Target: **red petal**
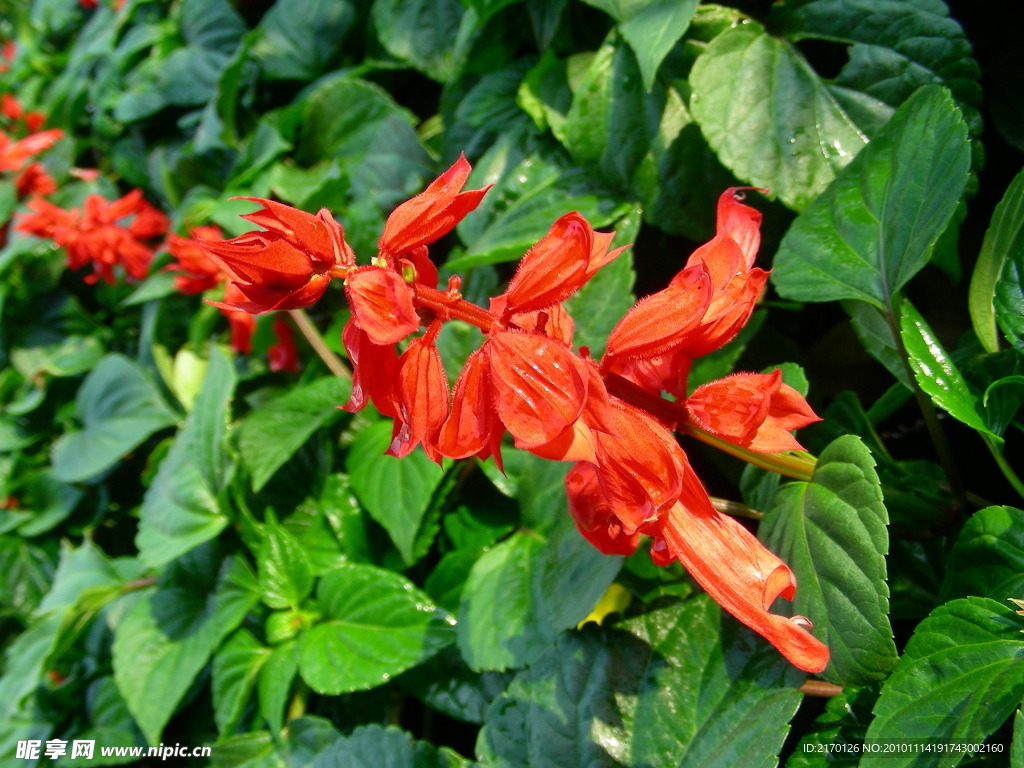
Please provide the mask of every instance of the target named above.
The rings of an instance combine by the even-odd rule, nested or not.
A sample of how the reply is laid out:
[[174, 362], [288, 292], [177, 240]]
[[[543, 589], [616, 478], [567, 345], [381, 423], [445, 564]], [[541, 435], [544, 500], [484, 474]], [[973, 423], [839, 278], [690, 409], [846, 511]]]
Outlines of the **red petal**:
[[300, 250], [321, 267], [344, 264], [354, 265], [354, 257], [344, 240], [344, 233], [341, 227], [326, 209], [322, 209], [316, 216], [290, 206], [262, 198], [242, 197], [236, 198], [253, 202], [263, 206], [262, 210], [242, 215], [243, 218], [278, 235]]
[[298, 352], [294, 342], [294, 337], [290, 327], [284, 317], [280, 315], [274, 318], [273, 329], [278, 342], [269, 348], [267, 353], [269, 367], [272, 372], [282, 371], [297, 372], [299, 368]]
[[250, 354], [252, 346], [251, 338], [255, 328], [255, 317], [249, 313], [237, 311], [223, 311], [227, 318], [231, 332], [231, 349], [237, 354]]
[[368, 334], [372, 342], [381, 345], [397, 343], [416, 331], [419, 326], [419, 319], [413, 304], [412, 288], [397, 273], [378, 267], [366, 267], [351, 273], [345, 282], [345, 288], [355, 323]]
[[388, 218], [379, 245], [380, 251], [392, 255], [399, 255], [418, 247], [428, 245], [451, 231], [465, 215], [476, 208], [488, 188], [460, 193], [471, 169], [463, 154], [459, 160], [443, 174], [428, 186], [426, 190], [396, 208]]
[[483, 349], [471, 353], [457, 381], [453, 396], [451, 413], [442, 427], [439, 438], [439, 450], [445, 456], [455, 459], [478, 455], [485, 459], [495, 444], [499, 443], [504, 430], [494, 406], [489, 374], [489, 365]]
[[[763, 215], [754, 208], [742, 204], [738, 201], [743, 200], [742, 188], [729, 188], [720, 196], [717, 206], [717, 234], [729, 237], [739, 246], [743, 254], [743, 261], [747, 270], [752, 267], [760, 242], [760, 234], [759, 230]], [[766, 194], [767, 190], [757, 190]]]
[[396, 419], [399, 413], [396, 390], [398, 375], [398, 358], [393, 344], [384, 346], [373, 344], [367, 335], [350, 319], [343, 329], [342, 340], [353, 369], [353, 377], [350, 400], [343, 407], [345, 411], [354, 412], [361, 410], [369, 399], [381, 414]]
[[561, 344], [538, 334], [502, 331], [494, 334], [484, 345], [490, 365], [496, 409], [501, 420], [515, 439], [516, 447], [527, 448], [548, 443], [558, 437], [579, 417], [585, 403], [587, 387], [587, 375], [582, 361]]
[[700, 324], [688, 337], [683, 344], [689, 354], [695, 357], [703, 356], [719, 348], [734, 338], [748, 320], [762, 292], [769, 273], [756, 267], [745, 275], [735, 278], [732, 284], [724, 290], [715, 292], [710, 306]]
[[669, 287], [638, 302], [614, 328], [608, 340], [605, 356], [605, 361], [645, 358], [655, 356], [665, 352], [683, 341], [688, 333], [694, 329], [703, 317], [711, 299], [711, 283], [703, 264], [682, 271]]
[[579, 462], [570, 470], [565, 479], [565, 483], [570, 510], [580, 534], [602, 553], [613, 555], [630, 555], [636, 548], [639, 541], [639, 533], [628, 535], [623, 532], [621, 523], [613, 513], [598, 482], [597, 470], [592, 463]]
[[542, 309], [558, 303], [569, 297], [585, 284], [588, 278], [588, 265], [593, 245], [593, 231], [584, 217], [577, 212], [570, 212], [557, 220], [546, 235], [524, 255], [507, 291], [506, 311], [512, 314]]
[[267, 289], [296, 289], [307, 283], [314, 273], [312, 264], [308, 256], [285, 240], [272, 233], [250, 233], [227, 241], [198, 240], [200, 245], [228, 274], [236, 277], [238, 281], [252, 284]]
[[401, 441], [401, 447], [396, 451], [394, 442], [388, 452], [399, 457], [406, 455], [416, 444], [422, 443], [427, 454], [432, 460], [440, 464], [441, 456], [438, 450], [438, 434], [448, 414], [449, 398], [448, 382], [435, 342], [429, 336], [416, 339], [405, 351], [399, 361], [398, 390], [398, 400], [401, 419], [408, 427]]
[[829, 661], [829, 650], [795, 619], [769, 613], [768, 609], [778, 596], [792, 599], [796, 584], [792, 572], [737, 521], [715, 512], [695, 477], [690, 471], [692, 492], [686, 505], [677, 502], [664, 517], [662, 527], [652, 547], [652, 555], [660, 551], [659, 561], [678, 558], [693, 578], [728, 612], [772, 643], [792, 664], [805, 671], [813, 673], [823, 672]]
[[317, 302], [326, 290], [331, 280], [329, 275], [315, 275], [304, 285], [295, 289], [267, 289], [239, 282], [232, 283], [245, 298], [237, 301], [230, 301], [226, 298], [224, 302], [208, 301], [211, 305], [222, 309], [246, 311], [256, 315], [275, 310], [287, 310], [307, 307]]

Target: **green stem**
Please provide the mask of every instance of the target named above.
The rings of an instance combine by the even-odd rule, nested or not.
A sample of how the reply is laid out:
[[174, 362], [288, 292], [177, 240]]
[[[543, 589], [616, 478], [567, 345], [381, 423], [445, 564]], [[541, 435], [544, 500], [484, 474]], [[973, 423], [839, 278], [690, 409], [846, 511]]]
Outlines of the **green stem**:
[[1007, 461], [999, 444], [990, 436], [983, 433], [980, 433], [986, 445], [1004, 476], [1018, 494], [1024, 499], [1024, 483]]
[[328, 347], [324, 339], [305, 311], [301, 309], [287, 311], [297, 327], [311, 347], [334, 375], [343, 380], [352, 381], [352, 373], [342, 360]]

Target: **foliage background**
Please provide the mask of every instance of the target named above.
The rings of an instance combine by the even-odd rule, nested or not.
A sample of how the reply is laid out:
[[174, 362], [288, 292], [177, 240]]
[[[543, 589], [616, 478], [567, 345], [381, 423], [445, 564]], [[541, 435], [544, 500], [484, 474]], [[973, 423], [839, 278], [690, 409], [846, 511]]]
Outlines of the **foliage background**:
[[[1021, 764], [1024, 627], [1006, 598], [1024, 598], [1024, 521], [1014, 463], [1024, 330], [1020, 86], [1012, 26], [988, 5], [927, 0], [800, 0], [720, 6], [685, 0], [338, 0], [138, 0], [86, 10], [73, 0], [0, 2], [0, 36], [18, 44], [2, 87], [70, 134], [43, 159], [61, 187], [50, 199], [62, 206], [140, 186], [181, 231], [213, 221], [233, 235], [245, 230], [234, 195], [272, 196], [309, 211], [325, 205], [337, 215], [358, 254], [371, 254], [386, 214], [465, 151], [475, 167], [469, 186], [497, 185], [434, 256], [465, 277], [467, 298], [487, 296], [557, 216], [573, 208], [636, 246], [572, 300], [579, 341], [595, 350], [634, 298], [660, 288], [713, 229], [714, 200], [727, 185], [768, 186], [761, 264], [774, 266], [773, 286], [747, 333], [695, 367], [690, 383], [778, 365], [826, 419], [800, 436], [820, 460], [810, 482], [792, 482], [691, 445], [692, 460], [712, 493], [761, 512], [758, 535], [795, 569], [801, 587], [793, 612], [811, 615], [834, 656], [822, 678], [843, 690], [829, 700], [805, 696], [804, 677], [706, 599], [678, 568], [656, 569], [642, 552], [625, 560], [598, 554], [577, 535], [565, 510], [561, 466], [509, 451], [507, 477], [466, 462], [437, 469], [419, 453], [401, 461], [382, 456], [390, 427], [370, 414], [341, 414], [348, 388], [306, 350], [300, 375], [269, 374], [264, 357], [271, 329], [261, 322], [253, 356], [230, 358], [218, 312], [174, 291], [165, 272], [136, 285], [86, 286], [44, 242], [12, 233], [0, 256], [0, 495], [20, 502], [0, 512], [0, 627], [6, 648], [0, 680], [0, 762], [13, 764], [18, 739], [95, 738], [101, 745], [214, 744], [213, 765], [595, 766], [858, 764], [858, 757], [825, 758], [816, 745], [930, 737], [1003, 746], [1001, 755], [926, 754], [885, 758], [885, 765]], [[311, 313], [336, 353], [346, 309], [333, 291]], [[452, 326], [441, 336], [446, 362], [473, 349], [473, 329]], [[617, 614], [602, 625], [575, 629], [614, 582]], [[0, 219], [9, 220], [18, 206], [12, 178], [0, 180]], [[90, 183], [70, 175], [74, 165], [102, 170]]]

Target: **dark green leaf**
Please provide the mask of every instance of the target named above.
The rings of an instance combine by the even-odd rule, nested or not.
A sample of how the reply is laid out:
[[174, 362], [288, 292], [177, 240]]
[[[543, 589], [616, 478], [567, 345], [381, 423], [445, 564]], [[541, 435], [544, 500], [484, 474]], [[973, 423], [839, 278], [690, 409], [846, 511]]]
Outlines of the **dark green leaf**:
[[432, 708], [459, 720], [479, 724], [484, 722], [486, 711], [492, 700], [505, 690], [511, 679], [511, 673], [486, 672], [478, 673], [470, 670], [456, 648], [452, 647], [443, 650], [430, 659], [404, 674], [399, 682]]
[[774, 263], [773, 280], [779, 293], [788, 298], [811, 301], [858, 299], [886, 310], [892, 297], [927, 263], [931, 250], [951, 219], [966, 184], [970, 163], [970, 147], [964, 122], [946, 90], [936, 87], [922, 88], [903, 104], [872, 142], [794, 222], [781, 244]]
[[884, 312], [876, 306], [858, 301], [847, 301], [842, 304], [850, 317], [853, 328], [862, 347], [879, 362], [902, 384], [909, 389], [913, 389], [913, 382], [904, 365], [902, 354], [897, 346]]
[[235, 632], [215, 655], [213, 660], [212, 687], [215, 722], [220, 733], [224, 734], [234, 729], [242, 715], [252, 693], [254, 686], [263, 666], [272, 652], [263, 646], [244, 628]]
[[[1024, 694], [1024, 637], [1021, 633], [1024, 623], [1009, 607], [990, 599], [971, 597], [950, 602], [934, 610], [915, 630], [891, 676], [884, 685], [874, 710], [875, 718], [867, 733], [867, 741], [890, 742], [902, 739], [953, 741], [970, 744], [980, 744], [1013, 713]], [[892, 768], [920, 764], [920, 755], [910, 754], [869, 754], [861, 761], [862, 768]], [[954, 766], [964, 755], [946, 753], [932, 764], [943, 766]]]
[[802, 676], [778, 658], [774, 650], [731, 621], [721, 627], [719, 608], [705, 596], [640, 616], [621, 625], [621, 629], [567, 633], [493, 702], [477, 747], [485, 763], [499, 768], [528, 765], [532, 768], [637, 765], [659, 768], [706, 765], [774, 767], [788, 726], [801, 698], [796, 688]]
[[242, 461], [252, 478], [253, 491], [259, 492], [274, 474], [308, 439], [316, 430], [334, 421], [343, 414], [336, 408], [348, 399], [350, 384], [332, 376], [290, 390], [282, 396], [261, 404], [244, 419], [239, 430], [239, 451]]
[[793, 569], [798, 585], [792, 608], [783, 605], [780, 610], [809, 617], [814, 624], [813, 633], [829, 647], [831, 658], [823, 678], [845, 685], [885, 678], [897, 658], [888, 617], [889, 604], [885, 557], [888, 551], [887, 516], [872, 456], [857, 436], [849, 435], [832, 442], [820, 455], [811, 482], [787, 483], [777, 493], [774, 505], [761, 522], [758, 534], [766, 546]]
[[987, 597], [1000, 601], [1024, 595], [1024, 512], [1016, 508], [992, 506], [975, 513], [963, 527], [949, 556], [942, 588], [943, 600], [969, 596]]
[[[84, 694], [90, 728], [75, 733], [76, 740], [91, 740], [108, 747], [144, 747], [146, 740], [133, 718], [124, 699], [121, 695], [112, 676], [105, 676], [92, 683]], [[60, 764], [83, 765], [114, 765], [135, 762], [137, 758], [127, 755], [120, 756], [113, 754], [106, 756], [94, 753], [93, 758], [81, 758], [73, 760], [61, 760]]]
[[698, 4], [698, 0], [585, 0], [589, 4], [606, 11], [617, 21], [619, 30], [636, 55], [643, 78], [644, 87], [648, 92], [652, 89], [660, 64], [679, 39], [685, 34]]
[[1000, 275], [995, 287], [994, 305], [996, 320], [1008, 342], [1019, 351], [1024, 351], [1024, 247], [1016, 247], [1008, 253]]
[[346, 468], [351, 480], [352, 489], [371, 516], [384, 527], [407, 564], [414, 562], [413, 551], [416, 534], [434, 492], [443, 478], [442, 470], [418, 450], [401, 459], [383, 454], [391, 441], [391, 423], [379, 422], [360, 433], [348, 455]]
[[316, 691], [332, 695], [375, 687], [433, 654], [453, 640], [453, 618], [431, 604], [430, 599], [398, 574], [365, 565], [346, 564], [326, 575], [317, 588], [317, 600], [323, 621], [304, 634], [301, 641], [299, 666], [303, 679]]
[[393, 726], [384, 728], [378, 725], [360, 726], [349, 736], [336, 740], [311, 757], [310, 768], [462, 768], [468, 765], [466, 761], [448, 748], [436, 748], [427, 742], [415, 741], [405, 732]]
[[312, 592], [313, 576], [310, 560], [304, 549], [291, 533], [277, 523], [271, 513], [264, 524], [264, 538], [259, 551], [258, 564], [259, 584], [263, 602], [271, 608], [283, 608], [296, 607]]
[[334, 0], [278, 0], [261, 20], [258, 28], [262, 33], [253, 46], [252, 54], [269, 79], [296, 79], [311, 80], [322, 73], [341, 47], [355, 14], [351, 3]]
[[994, 212], [985, 236], [971, 280], [969, 296], [969, 308], [974, 329], [986, 351], [993, 352], [998, 350], [995, 307], [993, 301], [1000, 277], [1008, 261], [1019, 262], [1024, 256], [1024, 179], [1024, 170], [1012, 181]]
[[288, 694], [293, 680], [298, 670], [298, 642], [293, 640], [274, 648], [264, 662], [258, 681], [258, 695], [260, 711], [273, 733], [279, 733], [283, 725]]
[[971, 427], [1001, 442], [999, 437], [989, 429], [980, 410], [980, 405], [956, 366], [951, 360], [927, 323], [908, 300], [903, 300], [900, 310], [901, 337], [906, 348], [910, 365], [921, 389], [928, 394], [934, 403], [954, 417]]
[[373, 4], [372, 14], [375, 27], [381, 42], [390, 54], [401, 60], [409, 63], [433, 79], [444, 82], [453, 74], [454, 54], [464, 10], [457, 0], [381, 0]]
[[12, 608], [18, 613], [27, 616], [33, 612], [50, 586], [57, 563], [56, 545], [52, 542], [47, 542], [50, 546], [44, 548], [16, 536], [0, 536], [0, 582], [3, 586], [0, 596], [0, 605]]
[[133, 605], [117, 625], [112, 648], [115, 680], [131, 711], [150, 744], [158, 743], [164, 727], [174, 712], [179, 702], [222, 639], [238, 626], [259, 598], [254, 576], [242, 557], [232, 557], [220, 562], [213, 547], [207, 546], [193, 551], [178, 560], [166, 571], [159, 587], [149, 591]]
[[[818, 716], [811, 731], [802, 738], [795, 751], [786, 762], [786, 768], [857, 768], [862, 755], [847, 746], [863, 744], [871, 716], [871, 708], [877, 699], [878, 693], [877, 685], [863, 688], [847, 687], [838, 695], [829, 699], [824, 712]], [[844, 752], [844, 746], [851, 750]]]
[[227, 447], [227, 425], [236, 378], [232, 365], [223, 354], [215, 350], [211, 358], [204, 383], [192, 410], [167, 455], [163, 460], [142, 504], [139, 529], [136, 541], [142, 562], [152, 566], [164, 564], [217, 535], [228, 523], [219, 496], [231, 472], [232, 464]]
[[475, 564], [463, 589], [459, 613], [458, 636], [459, 648], [470, 667], [475, 670], [500, 670], [527, 665], [549, 647], [561, 630], [575, 625], [591, 611], [621, 567], [621, 558], [602, 555], [578, 534], [566, 514], [554, 528], [543, 535], [533, 532], [517, 532], [482, 556]]
[[59, 480], [69, 482], [86, 480], [107, 469], [157, 431], [175, 423], [177, 416], [166, 403], [154, 383], [137, 365], [124, 356], [114, 354], [106, 356], [85, 379], [76, 396], [77, 410], [83, 424], [82, 430], [63, 435], [54, 445], [52, 458], [54, 477]]

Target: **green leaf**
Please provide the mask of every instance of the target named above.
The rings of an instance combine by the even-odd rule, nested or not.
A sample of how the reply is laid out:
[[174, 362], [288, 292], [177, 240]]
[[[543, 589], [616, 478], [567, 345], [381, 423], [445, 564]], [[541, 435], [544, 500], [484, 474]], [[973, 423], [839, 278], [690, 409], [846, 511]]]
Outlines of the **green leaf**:
[[316, 430], [337, 420], [342, 414], [336, 407], [348, 399], [350, 384], [332, 376], [292, 389], [282, 396], [261, 404], [244, 419], [239, 430], [239, 451], [242, 461], [252, 478], [253, 491], [259, 492], [279, 468], [288, 461]]
[[467, 183], [467, 188], [477, 188], [490, 184], [494, 184], [477, 209], [461, 222], [457, 229], [458, 235], [467, 245], [466, 253], [448, 261], [446, 267], [454, 271], [480, 265], [516, 260], [549, 231], [555, 220], [569, 210], [577, 210], [596, 228], [607, 226], [627, 213], [630, 206], [597, 186], [582, 169], [572, 166], [554, 153], [524, 153], [518, 146], [515, 136], [507, 136], [493, 146], [477, 164]]
[[301, 639], [299, 666], [303, 679], [316, 691], [330, 695], [376, 687], [428, 657], [453, 641], [454, 618], [434, 607], [427, 596], [402, 577], [392, 572], [365, 565], [346, 564], [326, 575], [317, 588], [317, 601], [324, 620], [306, 632]]
[[[884, 685], [874, 710], [875, 718], [867, 733], [867, 741], [888, 742], [904, 739], [981, 743], [1013, 713], [1024, 694], [1024, 637], [1021, 633], [1024, 624], [1009, 607], [989, 599], [971, 597], [950, 602], [937, 608], [916, 628], [891, 676]], [[919, 755], [868, 754], [861, 761], [862, 768], [896, 768], [920, 763]], [[941, 756], [936, 765], [953, 766], [964, 756], [955, 753]]]
[[11, 365], [26, 378], [32, 378], [42, 374], [59, 377], [75, 376], [93, 370], [103, 357], [104, 349], [99, 340], [91, 336], [70, 335], [50, 344], [26, 347], [17, 347], [11, 350]]
[[1008, 506], [991, 506], [977, 512], [969, 518], [960, 533], [947, 561], [942, 589], [943, 600], [969, 596], [987, 597], [1000, 601], [1024, 596], [1024, 511]]
[[243, 558], [235, 556], [221, 561], [211, 545], [192, 551], [169, 566], [156, 589], [150, 590], [130, 608], [117, 625], [112, 648], [115, 680], [129, 708], [150, 744], [159, 743], [161, 734], [181, 699], [223, 638], [236, 628], [259, 599], [254, 576]]
[[265, 660], [259, 676], [258, 687], [258, 696], [260, 711], [272, 732], [278, 735], [283, 727], [286, 703], [292, 682], [298, 670], [298, 641], [291, 640], [273, 649]]
[[1013, 180], [993, 213], [972, 275], [969, 292], [969, 308], [973, 327], [985, 350], [990, 353], [998, 351], [999, 345], [997, 338], [996, 317], [994, 302], [997, 284], [1007, 262], [1022, 260], [1024, 252], [1024, 169]]
[[0, 536], [0, 584], [4, 585], [0, 593], [0, 605], [12, 608], [17, 613], [27, 616], [35, 610], [50, 586], [57, 563], [56, 545], [51, 540], [46, 548], [33, 544], [18, 536]]
[[852, 326], [862, 347], [879, 362], [902, 384], [909, 390], [913, 390], [913, 382], [905, 367], [902, 354], [896, 343], [884, 312], [876, 306], [858, 301], [847, 301], [842, 304], [850, 317]]
[[946, 90], [931, 86], [921, 89], [901, 106], [872, 142], [794, 222], [781, 243], [774, 262], [773, 281], [781, 296], [814, 302], [856, 298], [886, 310], [892, 297], [927, 263], [931, 250], [951, 219], [966, 184], [970, 163], [970, 147], [964, 122]]
[[227, 449], [227, 425], [236, 376], [231, 364], [221, 352], [215, 350], [211, 357], [205, 380], [193, 408], [165, 458], [144, 498], [141, 509], [139, 530], [136, 539], [140, 560], [150, 566], [162, 565], [217, 535], [228, 523], [219, 497], [229, 478], [233, 465]]
[[447, 81], [453, 73], [456, 44], [464, 11], [458, 0], [381, 0], [373, 4], [372, 17], [380, 42], [389, 53], [402, 61], [406, 61], [431, 78], [441, 82]]
[[903, 300], [900, 310], [900, 322], [901, 334], [915, 378], [923, 391], [941, 408], [965, 424], [1001, 442], [1001, 438], [989, 429], [979, 408], [979, 403], [960, 373], [924, 319], [908, 300]]
[[493, 702], [477, 746], [483, 763], [498, 768], [528, 765], [532, 768], [581, 768], [585, 766], [641, 765], [656, 768], [707, 765], [741, 765], [755, 768], [775, 766], [790, 720], [801, 700], [797, 687], [802, 676], [782, 661], [773, 650], [733, 622], [720, 623], [720, 609], [704, 596], [639, 616], [612, 629], [593, 629], [565, 634], [509, 686], [508, 690]]
[[790, 615], [805, 615], [814, 623], [813, 634], [828, 646], [832, 658], [822, 677], [845, 686], [885, 678], [897, 657], [888, 616], [889, 608], [885, 556], [888, 551], [887, 515], [871, 454], [856, 435], [847, 435], [831, 443], [819, 456], [811, 482], [787, 483], [777, 492], [773, 508], [767, 512], [759, 528], [759, 536], [768, 548], [793, 569], [798, 585], [792, 606], [779, 607]]
[[352, 768], [468, 768], [468, 762], [446, 747], [437, 748], [428, 742], [413, 740], [409, 734], [393, 726], [385, 728], [375, 724], [357, 727], [351, 735], [336, 740], [314, 755], [307, 764], [314, 768], [328, 768], [332, 766], [343, 766]]
[[443, 650], [430, 659], [404, 674], [399, 681], [403, 688], [410, 690], [427, 705], [453, 718], [467, 722], [480, 724], [484, 722], [486, 711], [492, 700], [506, 689], [512, 677], [511, 673], [486, 672], [478, 673], [470, 670], [456, 648], [451, 647]]
[[232, 731], [238, 723], [242, 716], [262, 668], [272, 652], [262, 645], [246, 629], [239, 629], [228, 639], [213, 658], [212, 684], [214, 715], [218, 730], [222, 734]]
[[385, 528], [406, 563], [411, 565], [414, 560], [414, 547], [416, 535], [435, 490], [444, 476], [440, 468], [418, 450], [400, 460], [384, 454], [391, 441], [392, 424], [383, 421], [373, 425], [359, 434], [348, 455], [346, 465], [353, 490], [368, 513]]
[[862, 744], [871, 718], [871, 708], [877, 699], [878, 693], [877, 685], [861, 688], [845, 687], [840, 694], [829, 699], [822, 714], [817, 717], [811, 730], [805, 735], [786, 763], [786, 768], [855, 768], [859, 765], [861, 754], [852, 750], [843, 751], [847, 745]]
[[473, 670], [501, 670], [527, 665], [546, 650], [562, 630], [575, 625], [590, 612], [620, 569], [622, 558], [602, 555], [579, 535], [567, 514], [563, 514], [555, 527], [544, 534], [519, 531], [484, 554], [475, 564], [463, 589], [459, 613], [458, 644], [464, 658]]
[[698, 4], [698, 0], [584, 0], [589, 4], [605, 11], [618, 22], [618, 29], [635, 53], [643, 78], [644, 89], [651, 92], [660, 64], [669, 52], [686, 32]]
[[1024, 248], [1018, 246], [1009, 252], [995, 287], [994, 305], [997, 322], [1008, 342], [1019, 351], [1024, 351]]
[[280, 609], [298, 606], [310, 593], [313, 587], [313, 574], [309, 556], [291, 533], [277, 523], [271, 513], [264, 524], [264, 537], [259, 552], [258, 563], [259, 585], [263, 602], [270, 607]]
[[[88, 713], [87, 720], [91, 727], [75, 733], [77, 740], [91, 740], [109, 747], [145, 747], [146, 740], [133, 718], [124, 699], [120, 693], [112, 676], [106, 676], [98, 679], [89, 686], [85, 694], [85, 705]], [[62, 759], [59, 764], [84, 765], [114, 765], [134, 762], [138, 759], [130, 755], [98, 755], [94, 754], [93, 758]]]
[[258, 29], [262, 33], [253, 46], [252, 55], [268, 78], [279, 79], [312, 80], [326, 70], [331, 59], [338, 53], [353, 22], [355, 13], [351, 3], [332, 0], [278, 0], [260, 21]]
[[124, 580], [108, 557], [92, 543], [91, 539], [86, 538], [78, 548], [72, 548], [66, 544], [62, 550], [59, 564], [52, 578], [52, 584], [39, 606], [41, 612], [60, 610], [74, 606], [85, 591], [95, 587], [110, 586], [120, 586]]
[[174, 423], [178, 416], [167, 404], [154, 383], [137, 365], [122, 355], [112, 354], [103, 358], [86, 378], [76, 396], [77, 411], [83, 423], [82, 430], [65, 434], [54, 445], [52, 459], [54, 477], [66, 483], [86, 480], [106, 470], [156, 432]]
[[1010, 764], [1011, 768], [1024, 768], [1024, 714], [1019, 708], [1014, 718], [1013, 737], [1010, 758]]

